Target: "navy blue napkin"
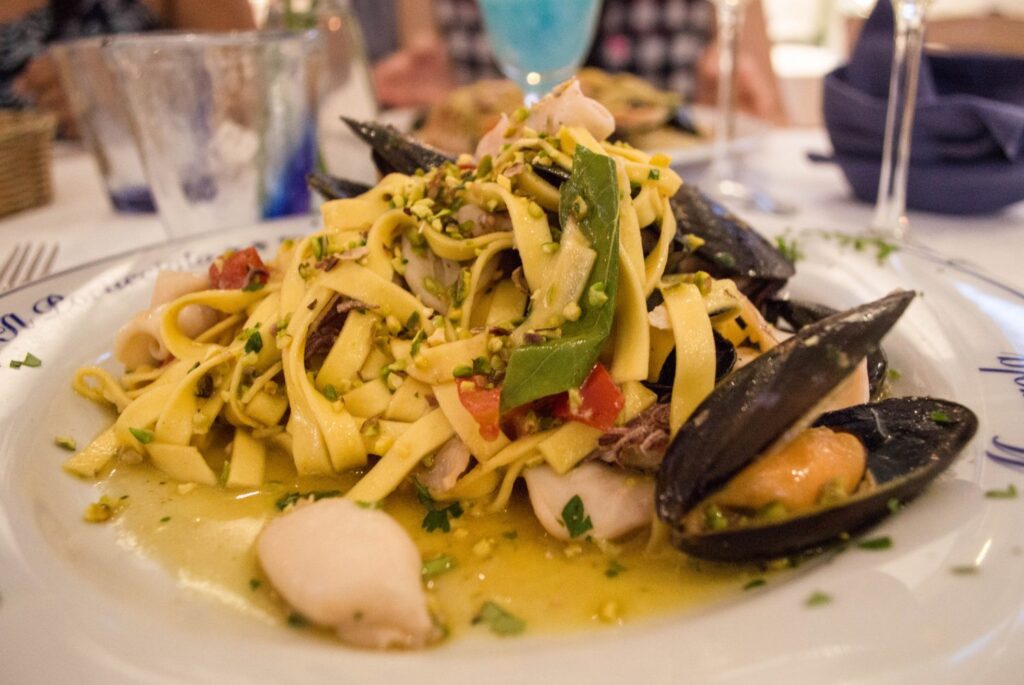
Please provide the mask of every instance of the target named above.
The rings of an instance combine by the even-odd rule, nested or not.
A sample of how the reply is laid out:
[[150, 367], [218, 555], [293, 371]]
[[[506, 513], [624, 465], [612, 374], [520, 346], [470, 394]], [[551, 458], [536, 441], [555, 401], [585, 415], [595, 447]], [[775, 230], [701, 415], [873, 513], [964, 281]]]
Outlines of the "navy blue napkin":
[[[915, 115], [907, 205], [913, 208], [959, 214], [990, 213], [1024, 198], [1024, 62], [1023, 58], [978, 54], [925, 54], [922, 60]], [[858, 197], [873, 202], [877, 190], [893, 44], [893, 13], [890, 1], [880, 0], [864, 27], [849, 64], [832, 72], [825, 78], [824, 117], [837, 159]]]

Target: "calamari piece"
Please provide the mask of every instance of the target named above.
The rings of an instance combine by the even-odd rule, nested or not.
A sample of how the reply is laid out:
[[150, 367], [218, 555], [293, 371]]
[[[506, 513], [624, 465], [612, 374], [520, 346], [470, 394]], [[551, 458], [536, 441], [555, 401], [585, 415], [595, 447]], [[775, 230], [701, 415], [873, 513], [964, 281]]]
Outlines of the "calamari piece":
[[409, 535], [388, 515], [378, 510], [364, 508], [346, 499], [324, 499], [314, 503], [300, 504], [291, 512], [270, 522], [258, 538], [257, 548], [259, 561], [271, 582], [288, 604], [312, 623], [335, 630], [342, 641], [356, 646], [379, 649], [391, 647], [421, 648], [437, 637], [421, 582], [421, 557]]
[[[563, 127], [584, 127], [598, 140], [605, 140], [615, 131], [615, 118], [601, 103], [584, 95], [577, 80], [573, 79], [556, 88], [532, 107], [523, 125], [540, 133], [555, 135]], [[500, 151], [502, 144], [509, 142], [505, 134], [512, 124], [507, 116], [503, 115], [496, 125], [482, 137], [476, 148], [475, 155], [477, 159], [481, 159], [486, 155], [496, 156]]]
[[440, 496], [450, 490], [455, 485], [458, 478], [468, 467], [471, 455], [470, 450], [460, 438], [454, 436], [440, 448], [434, 457], [434, 464], [427, 472], [422, 475], [420, 482], [435, 496]]
[[571, 536], [562, 520], [563, 509], [574, 496], [579, 496], [583, 503], [585, 513], [591, 520], [594, 528], [586, 533], [600, 539], [611, 540], [649, 524], [654, 517], [654, 482], [649, 478], [628, 473], [618, 469], [594, 463], [586, 463], [561, 476], [545, 465], [530, 469], [524, 472], [532, 507], [537, 518], [548, 533], [561, 540], [570, 540]]
[[[114, 356], [130, 370], [145, 365], [158, 365], [166, 361], [169, 355], [160, 332], [161, 320], [168, 305], [181, 296], [210, 288], [209, 279], [185, 272], [161, 271], [157, 276], [151, 300], [150, 308], [141, 312], [118, 330], [114, 342]], [[191, 305], [183, 308], [178, 317], [178, 323], [185, 335], [195, 337], [215, 324], [220, 315], [212, 308], [201, 305]]]

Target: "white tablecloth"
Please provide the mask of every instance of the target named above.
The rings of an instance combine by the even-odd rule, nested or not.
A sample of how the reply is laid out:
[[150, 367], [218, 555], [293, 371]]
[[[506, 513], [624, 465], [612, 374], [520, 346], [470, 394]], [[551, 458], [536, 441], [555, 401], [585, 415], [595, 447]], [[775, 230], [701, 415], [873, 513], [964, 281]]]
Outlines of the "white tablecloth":
[[[109, 206], [94, 163], [86, 153], [74, 148], [60, 147], [55, 158], [55, 201], [49, 206], [25, 212], [0, 221], [0, 260], [19, 240], [59, 241], [61, 249], [54, 268], [59, 271], [106, 256], [165, 240], [163, 229], [156, 215], [115, 213]], [[798, 213], [786, 217], [770, 216], [751, 211], [740, 211], [751, 224], [769, 236], [791, 229], [818, 228], [853, 233], [869, 223], [872, 208], [854, 200], [837, 166], [811, 163], [806, 158], [807, 150], [828, 151], [828, 143], [822, 130], [789, 129], [768, 133], [745, 161], [752, 177], [766, 189], [799, 207]], [[912, 239], [976, 266], [1007, 283], [1024, 291], [1024, 202], [998, 215], [985, 217], [955, 217], [918, 213], [910, 214]]]

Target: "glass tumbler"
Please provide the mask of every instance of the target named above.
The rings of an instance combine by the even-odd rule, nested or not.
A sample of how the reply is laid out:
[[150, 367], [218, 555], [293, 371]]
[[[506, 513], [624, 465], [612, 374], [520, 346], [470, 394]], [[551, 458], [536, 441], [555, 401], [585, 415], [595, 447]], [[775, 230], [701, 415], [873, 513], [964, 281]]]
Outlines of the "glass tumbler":
[[58, 69], [64, 89], [84, 143], [95, 159], [113, 207], [121, 212], [154, 212], [155, 208], [131, 126], [130, 116], [118, 87], [117, 79], [105, 62], [103, 48], [108, 39], [101, 37], [94, 37], [55, 43], [49, 49]]
[[132, 117], [148, 177], [163, 222], [170, 237], [180, 237], [310, 211], [310, 194], [304, 178], [314, 167], [316, 156], [316, 122], [324, 55], [318, 33], [242, 32], [221, 34], [152, 34], [112, 38], [105, 48], [108, 59], [118, 73]]

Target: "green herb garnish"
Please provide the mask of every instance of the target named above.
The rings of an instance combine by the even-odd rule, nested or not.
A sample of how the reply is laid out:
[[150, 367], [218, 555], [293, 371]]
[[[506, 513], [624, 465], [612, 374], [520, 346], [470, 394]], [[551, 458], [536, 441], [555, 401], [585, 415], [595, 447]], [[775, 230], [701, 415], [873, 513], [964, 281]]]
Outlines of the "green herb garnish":
[[946, 425], [954, 423], [953, 420], [947, 412], [940, 410], [935, 410], [930, 413], [931, 420], [940, 425]]
[[874, 551], [890, 549], [892, 546], [892, 539], [888, 536], [882, 536], [880, 537], [858, 541], [857, 546], [861, 549]]
[[832, 597], [828, 594], [820, 591], [814, 591], [805, 601], [806, 606], [811, 607], [821, 606], [828, 604], [832, 601]]
[[74, 438], [63, 436], [56, 436], [54, 440], [55, 445], [68, 451], [75, 451], [77, 448], [77, 444]]
[[323, 490], [325, 491], [293, 492], [286, 493], [275, 502], [275, 506], [279, 511], [283, 511], [287, 507], [296, 503], [300, 500], [312, 497], [314, 501], [327, 498], [338, 497], [342, 494], [340, 490]]
[[788, 238], [783, 235], [779, 235], [775, 240], [777, 249], [788, 262], [795, 264], [801, 260], [804, 256], [798, 245], [796, 238]]
[[660, 180], [660, 170], [655, 168], [650, 170], [648, 175], [648, 179], [656, 181]]
[[767, 581], [763, 578], [756, 578], [747, 582], [742, 588], [744, 591], [748, 591], [766, 585]]
[[440, 555], [423, 563], [421, 570], [421, 574], [424, 579], [430, 579], [438, 576], [450, 571], [456, 567], [456, 560], [452, 557], [448, 555]]
[[11, 368], [17, 369], [23, 366], [31, 368], [37, 368], [42, 365], [42, 361], [37, 357], [31, 353], [27, 353], [24, 360], [11, 360], [9, 364]]
[[337, 401], [339, 397], [338, 393], [336, 389], [333, 385], [329, 384], [324, 386], [321, 390], [321, 392], [325, 398], [332, 402]]
[[261, 290], [265, 287], [265, 283], [259, 280], [254, 278], [242, 288], [242, 292], [253, 292]]
[[890, 513], [896, 513], [901, 507], [901, 503], [898, 498], [892, 497], [887, 502], [887, 507]]
[[160, 519], [160, 523], [166, 523], [170, 521], [171, 519], [171, 517], [169, 516], [165, 516]]
[[244, 348], [244, 353], [254, 353], [259, 354], [263, 347], [263, 342], [262, 337], [259, 331], [253, 331], [247, 338]]
[[145, 429], [130, 427], [129, 431], [133, 437], [134, 437], [143, 445], [151, 443], [154, 438], [153, 432]]
[[[510, 354], [499, 405], [503, 412], [531, 401], [581, 386], [586, 379], [611, 331], [614, 306], [591, 306], [588, 300], [579, 319], [563, 324], [560, 337], [518, 347]], [[597, 255], [586, 285], [588, 291], [595, 283], [603, 283], [607, 300], [614, 303], [618, 286], [619, 258], [618, 192], [615, 165], [611, 158], [591, 152], [581, 145], [576, 147], [571, 179], [562, 184], [560, 191], [560, 224], [563, 228], [575, 221]]]
[[985, 497], [992, 499], [1016, 499], [1018, 495], [1017, 489], [1014, 484], [1009, 484], [1006, 489], [1001, 490], [995, 489], [985, 491]]
[[562, 521], [569, 533], [571, 538], [577, 538], [593, 528], [592, 520], [586, 514], [582, 500], [579, 495], [574, 495], [566, 504], [562, 511]]
[[288, 625], [294, 628], [300, 628], [308, 626], [308, 620], [300, 614], [296, 612], [290, 612], [287, 618]]
[[517, 530], [510, 530], [502, 532], [502, 537], [509, 540], [515, 540], [518, 536]]
[[621, 564], [616, 560], [612, 558], [609, 562], [604, 572], [604, 575], [609, 578], [615, 578], [622, 572], [626, 570], [626, 567]]
[[963, 565], [950, 567], [951, 572], [956, 575], [976, 575], [979, 571], [979, 567], [976, 565], [970, 564], [972, 565]]
[[417, 498], [428, 510], [421, 524], [422, 528], [428, 532], [439, 530], [446, 532], [451, 532], [450, 518], [460, 518], [464, 512], [460, 503], [456, 501], [444, 508], [438, 508], [436, 502], [424, 485], [417, 480], [412, 480], [417, 493]]
[[485, 623], [493, 633], [502, 636], [508, 636], [520, 634], [525, 630], [526, 625], [524, 621], [492, 601], [487, 601], [482, 606], [479, 612], [472, 620], [473, 625]]
[[262, 584], [261, 580], [255, 578], [249, 579], [249, 585], [250, 589], [254, 591], [258, 589]]

